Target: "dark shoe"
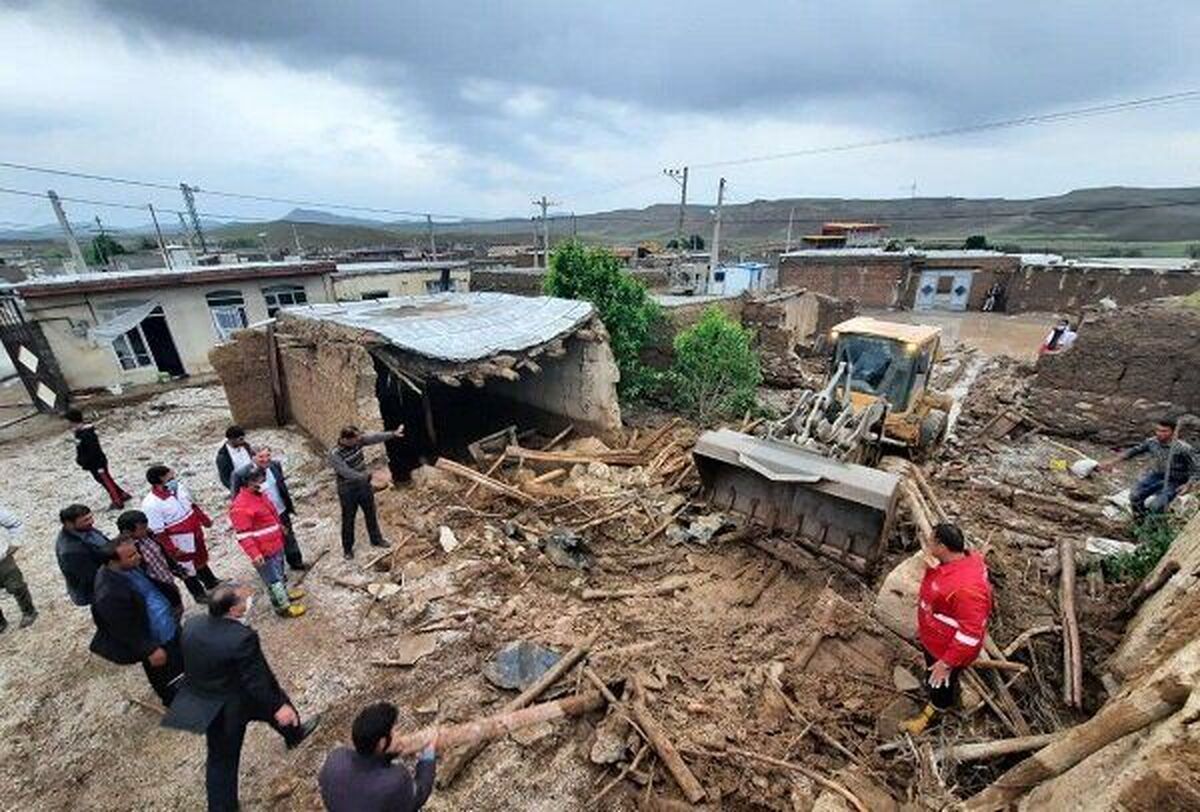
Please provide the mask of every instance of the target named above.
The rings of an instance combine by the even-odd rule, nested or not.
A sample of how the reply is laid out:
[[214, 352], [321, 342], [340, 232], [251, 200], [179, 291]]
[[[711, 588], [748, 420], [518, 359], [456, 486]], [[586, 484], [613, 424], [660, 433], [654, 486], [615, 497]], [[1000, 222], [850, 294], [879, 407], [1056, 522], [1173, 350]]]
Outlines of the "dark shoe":
[[36, 610], [32, 612], [23, 614], [23, 615], [18, 625], [19, 628], [26, 628], [33, 624], [39, 615]]
[[8, 627], [8, 621], [0, 615], [0, 633], [3, 633]]
[[378, 541], [371, 541], [369, 546], [380, 548], [390, 548], [391, 546], [390, 542], [382, 539]]
[[296, 748], [306, 740], [318, 727], [320, 723], [321, 716], [317, 714], [302, 723], [300, 732], [298, 736], [288, 739], [286, 746], [289, 750]]
[[353, 560], [355, 556], [353, 550], [344, 550], [343, 554], [344, 560]]
[[311, 564], [306, 563], [302, 563], [298, 564], [289, 564], [288, 566], [292, 571], [299, 572], [307, 571], [311, 568]]

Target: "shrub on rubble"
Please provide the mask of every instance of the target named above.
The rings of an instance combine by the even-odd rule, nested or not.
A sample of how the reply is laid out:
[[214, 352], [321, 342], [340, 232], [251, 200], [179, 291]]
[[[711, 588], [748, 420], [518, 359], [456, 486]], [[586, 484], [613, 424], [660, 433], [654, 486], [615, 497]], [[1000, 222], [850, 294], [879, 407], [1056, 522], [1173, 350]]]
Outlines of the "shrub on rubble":
[[623, 399], [636, 400], [648, 395], [656, 385], [656, 374], [639, 360], [639, 355], [655, 324], [661, 317], [661, 310], [648, 294], [644, 285], [622, 269], [619, 259], [608, 249], [587, 247], [573, 239], [556, 249], [551, 256], [549, 270], [542, 287], [547, 295], [590, 301], [594, 305], [609, 334], [611, 348], [620, 372], [619, 393]]
[[1102, 560], [1101, 565], [1102, 571], [1106, 579], [1114, 581], [1140, 581], [1153, 571], [1181, 530], [1180, 523], [1167, 514], [1150, 514], [1140, 523], [1134, 527], [1133, 532], [1138, 544], [1137, 548], [1127, 553], [1110, 556]]
[[761, 380], [759, 360], [752, 347], [753, 334], [715, 306], [707, 309], [698, 323], [678, 334], [674, 340], [674, 360], [668, 375], [670, 393], [679, 409], [706, 423], [717, 419], [740, 416], [755, 405], [756, 389]]

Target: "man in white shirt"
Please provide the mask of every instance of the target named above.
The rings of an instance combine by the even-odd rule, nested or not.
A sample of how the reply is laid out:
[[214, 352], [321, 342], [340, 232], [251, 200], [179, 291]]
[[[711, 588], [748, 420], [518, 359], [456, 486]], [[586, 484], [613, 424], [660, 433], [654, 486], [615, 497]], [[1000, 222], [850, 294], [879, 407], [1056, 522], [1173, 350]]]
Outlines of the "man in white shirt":
[[[0, 585], [15, 598], [22, 613], [22, 618], [18, 625], [24, 629], [33, 623], [38, 614], [22, 573], [15, 560], [14, 552], [20, 546], [22, 526], [20, 519], [0, 505], [0, 528], [4, 529], [0, 536]], [[0, 610], [0, 633], [7, 629], [8, 621]]]
[[216, 457], [216, 464], [219, 478], [223, 485], [230, 490], [233, 495], [238, 491], [233, 486], [232, 478], [235, 472], [251, 463], [255, 452], [247, 440], [245, 430], [236, 424], [228, 427], [225, 433], [226, 439], [218, 450]]
[[292, 518], [296, 510], [287, 485], [281, 463], [273, 458], [269, 447], [261, 447], [254, 452], [252, 464], [235, 469], [231, 481], [231, 489], [235, 494], [239, 491], [246, 474], [255, 467], [265, 470], [266, 476], [263, 491], [279, 514], [284, 533], [284, 552], [289, 568], [295, 571], [303, 571], [310, 567], [304, 563], [302, 552], [295, 536]]

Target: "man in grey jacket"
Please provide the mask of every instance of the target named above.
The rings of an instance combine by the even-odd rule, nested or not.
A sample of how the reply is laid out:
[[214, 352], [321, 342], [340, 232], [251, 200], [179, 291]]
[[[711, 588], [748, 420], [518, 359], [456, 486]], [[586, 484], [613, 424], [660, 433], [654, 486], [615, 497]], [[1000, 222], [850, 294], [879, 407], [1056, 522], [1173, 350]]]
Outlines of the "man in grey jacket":
[[[21, 571], [15, 560], [14, 554], [20, 543], [22, 523], [17, 516], [0, 506], [0, 526], [3, 530], [0, 534], [0, 586], [15, 598], [22, 613], [22, 618], [19, 625], [23, 629], [33, 623], [38, 614]], [[7, 629], [8, 621], [0, 611], [0, 633]]]
[[362, 508], [371, 546], [388, 547], [388, 543], [383, 537], [379, 527], [371, 475], [366, 466], [364, 447], [403, 437], [404, 431], [403, 425], [393, 431], [364, 434], [355, 426], [346, 426], [341, 430], [337, 445], [330, 451], [330, 460], [336, 475], [341, 514], [341, 533], [343, 550], [345, 559], [352, 559], [355, 540], [355, 522], [358, 510]]

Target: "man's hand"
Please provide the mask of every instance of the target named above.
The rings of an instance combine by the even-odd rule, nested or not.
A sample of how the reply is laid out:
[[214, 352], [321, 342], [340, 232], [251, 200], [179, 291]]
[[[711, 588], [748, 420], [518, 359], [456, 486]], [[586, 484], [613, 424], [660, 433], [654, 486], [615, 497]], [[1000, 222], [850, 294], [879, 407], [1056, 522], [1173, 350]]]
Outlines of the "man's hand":
[[163, 667], [167, 662], [168, 657], [166, 652], [161, 646], [152, 652], [147, 659], [150, 666], [157, 668]]
[[289, 704], [283, 704], [274, 714], [274, 719], [281, 727], [288, 727], [297, 726], [300, 724], [298, 715], [293, 707]]
[[392, 432], [394, 436], [398, 439], [403, 438], [405, 433], [405, 428], [403, 423]]
[[943, 661], [938, 660], [929, 668], [929, 678], [928, 682], [931, 687], [936, 688], [944, 687], [949, 684], [952, 667]]

